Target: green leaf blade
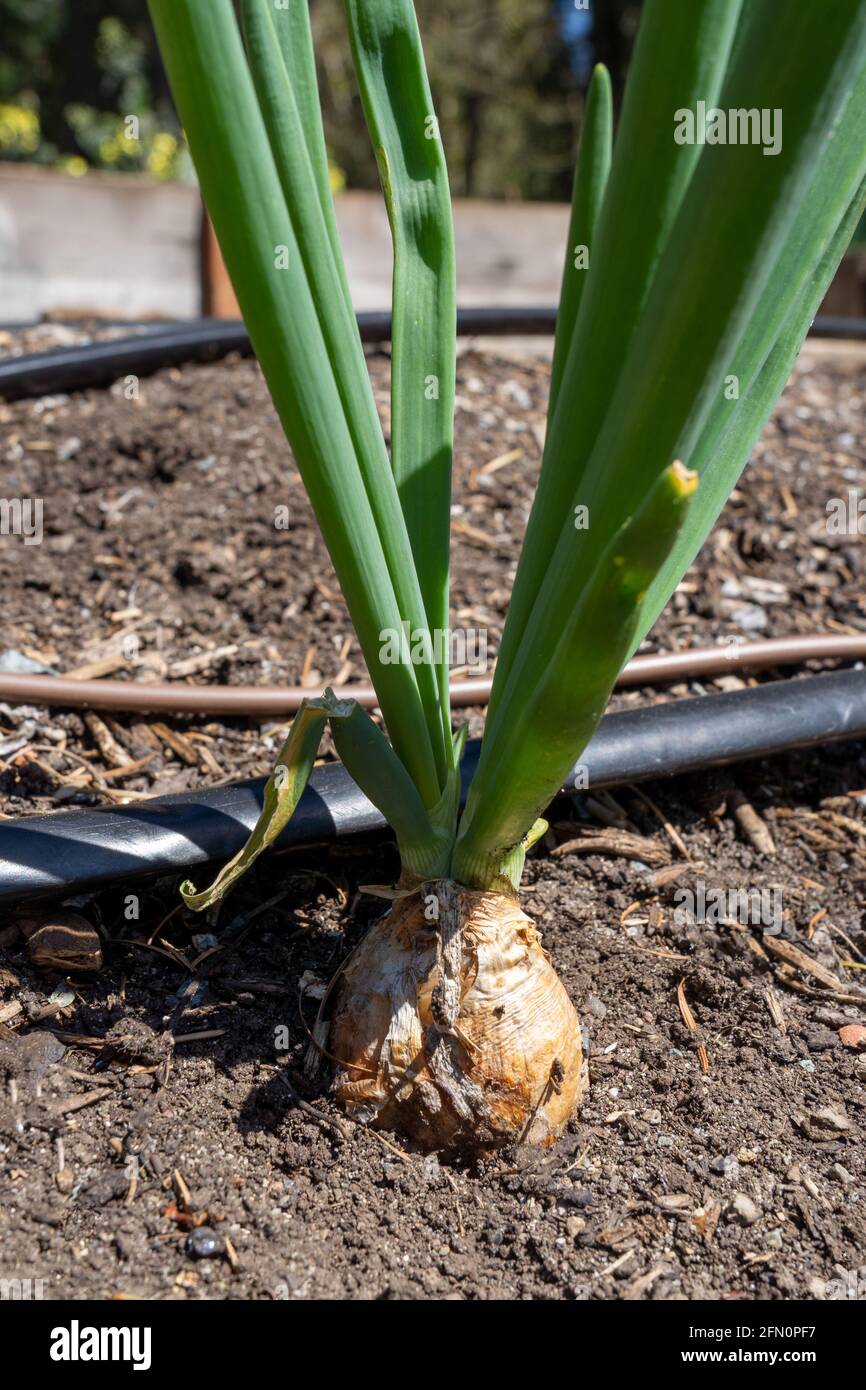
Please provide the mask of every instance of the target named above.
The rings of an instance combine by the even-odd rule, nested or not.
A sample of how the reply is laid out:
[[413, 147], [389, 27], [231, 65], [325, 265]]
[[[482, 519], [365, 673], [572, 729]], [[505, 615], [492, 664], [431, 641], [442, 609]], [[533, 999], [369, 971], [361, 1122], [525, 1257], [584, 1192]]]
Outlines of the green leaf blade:
[[[437, 803], [450, 765], [450, 744], [444, 741], [438, 691], [431, 671], [407, 662], [384, 664], [378, 657], [383, 633], [425, 623], [424, 610], [405, 527], [383, 443], [359, 461], [340, 388], [354, 381], [356, 389], [370, 391], [350, 369], [338, 385], [321, 319], [322, 306], [307, 275], [309, 247], [302, 251], [271, 151], [230, 0], [150, 0], [150, 7], [174, 96], [194, 157], [201, 185], [254, 347], [297, 462], [335, 568], [395, 747], [427, 802]], [[338, 294], [333, 292], [330, 306], [336, 315]]]
[[674, 463], [657, 481], [631, 519], [627, 521], [602, 554], [592, 578], [574, 604], [568, 620], [524, 704], [521, 719], [500, 727], [495, 745], [483, 740], [481, 759], [470, 789], [455, 849], [455, 877], [482, 887], [490, 874], [522, 839], [561, 787], [563, 779], [600, 719], [618, 669], [640, 616], [650, 582], [683, 528], [698, 477]]
[[[497, 667], [493, 689], [499, 700], [488, 719], [478, 776], [487, 768], [480, 789], [498, 805], [497, 824], [510, 815], [499, 765], [514, 755], [514, 730], [528, 730], [539, 713], [538, 693], [564, 672], [598, 660], [587, 631], [574, 631], [573, 614], [604, 555], [607, 540], [640, 505], [643, 496], [672, 458], [690, 462], [723, 387], [725, 370], [759, 305], [855, 83], [866, 62], [866, 7], [855, 0], [842, 0], [831, 16], [798, 7], [789, 26], [779, 35], [775, 6], [755, 0], [720, 99], [728, 108], [752, 108], [759, 98], [788, 112], [783, 150], [774, 158], [766, 158], [759, 147], [735, 145], [705, 147], [670, 235], [580, 489], [571, 496], [553, 556], [536, 554], [543, 581], [510, 670]], [[617, 636], [597, 639], [607, 670], [597, 689], [613, 686], [615, 659], [624, 658], [642, 627], [636, 622], [623, 649]], [[571, 518], [577, 504], [587, 507], [591, 523], [576, 543]], [[562, 407], [553, 422], [553, 448], [567, 450]], [[558, 739], [558, 720], [568, 728], [567, 708], [545, 710], [546, 723]], [[559, 748], [563, 778], [582, 744]], [[513, 784], [507, 794], [528, 813], [538, 814]], [[571, 683], [572, 698], [580, 704], [591, 697], [585, 685]], [[563, 655], [561, 644], [563, 632], [574, 633], [574, 649]], [[596, 705], [585, 727], [586, 735], [603, 711]]]
[[199, 892], [188, 880], [180, 886], [185, 906], [199, 912], [221, 900], [258, 859], [277, 839], [292, 818], [310, 777], [326, 723], [330, 724], [337, 750], [352, 778], [384, 816], [395, 833], [403, 865], [419, 877], [439, 877], [446, 869], [450, 853], [457, 802], [452, 796], [451, 821], [437, 824], [428, 814], [416, 788], [388, 740], [369, 715], [356, 701], [338, 700], [329, 688], [321, 698], [302, 701], [264, 790], [262, 811], [244, 846], [220, 871], [209, 887]]
[[[746, 145], [706, 146], [669, 239], [589, 465], [562, 516], [556, 549], [533, 555], [543, 576], [538, 598], [511, 666], [498, 664], [486, 737], [495, 741], [499, 717], [507, 704], [509, 720], [520, 719], [520, 707], [530, 697], [535, 671], [551, 651], [587, 576], [593, 571], [607, 538], [635, 509], [649, 484], [674, 457], [690, 465], [701, 431], [723, 391], [725, 370], [749, 323], [793, 225], [866, 54], [866, 8], [853, 0], [842, 0], [831, 25], [816, 10], [797, 10], [797, 25], [778, 36], [773, 7], [756, 0], [747, 37], [742, 40], [722, 98], [729, 107], [749, 106], [757, 92], [793, 113], [778, 158], [764, 158], [761, 149]], [[553, 420], [550, 448], [567, 453], [570, 446], [561, 409]], [[586, 506], [591, 522], [575, 545], [570, 520], [577, 505]], [[528, 532], [525, 551], [537, 543]]]
[[743, 0], [646, 0], [631, 64], [596, 241], [562, 373], [563, 389], [557, 384], [555, 410], [550, 410], [541, 473], [522, 551], [497, 664], [497, 677], [487, 718], [495, 721], [500, 699], [576, 488], [585, 474], [653, 284], [655, 273], [700, 156], [699, 148], [675, 144], [674, 110], [716, 100], [722, 85]]
[[261, 853], [273, 843], [288, 823], [308, 782], [329, 711], [324, 701], [312, 700], [303, 702], [293, 721], [287, 738], [265, 786], [262, 811], [244, 846], [222, 869], [208, 888], [197, 892], [191, 881], [184, 881], [180, 890], [185, 906], [194, 911], [202, 911], [220, 901], [229, 890], [252, 866]]
[[[431, 633], [448, 629], [450, 512], [456, 355], [456, 278], [452, 214], [447, 172], [412, 0], [345, 0], [354, 62], [367, 121], [379, 163], [394, 248], [392, 313], [391, 459]], [[448, 671], [443, 665], [438, 672], [443, 717], [450, 737]]]
[[302, 123], [304, 142], [312, 170], [335, 262], [339, 270], [342, 287], [347, 303], [351, 308], [351, 297], [343, 260], [331, 189], [329, 162], [323, 127], [310, 19], [309, 0], [289, 0], [285, 8], [278, 8], [271, 3], [269, 7], [289, 86], [294, 95]]
[[[830, 243], [785, 316], [774, 343], [749, 381], [733, 418], [719, 408], [711, 418], [691, 461], [702, 481], [691, 509], [690, 524], [680, 535], [650, 585], [643, 613], [629, 652], [630, 658], [647, 635], [706, 539], [749, 460], [750, 454], [793, 368], [809, 328], [832, 281], [840, 261], [866, 210], [866, 179], [860, 185]], [[734, 366], [740, 366], [752, 349], [751, 341], [742, 344]], [[822, 205], [809, 199], [813, 207]]]
[[[323, 208], [320, 149], [310, 156], [310, 140], [317, 142], [317, 131], [310, 132], [310, 114], [297, 98], [282, 54], [290, 49], [293, 75], [300, 67], [302, 78], [309, 78], [299, 50], [305, 27], [296, 23], [278, 42], [279, 21], [291, 17], [290, 11], [275, 12], [269, 0], [241, 0], [250, 65], [271, 147], [319, 319], [325, 346], [376, 522], [397, 599], [413, 630], [425, 623], [424, 597], [413, 561], [411, 542], [390, 467], [349, 291], [330, 194]], [[450, 767], [448, 740], [444, 738], [441, 693], [432, 668], [421, 666], [415, 671], [431, 734], [440, 788]], [[307, 84], [300, 88], [299, 97], [318, 110], [315, 87]], [[378, 654], [364, 651], [369, 665]]]
[[561, 381], [575, 329], [588, 270], [596, 244], [596, 235], [612, 157], [613, 125], [613, 102], [610, 76], [605, 67], [600, 64], [595, 67], [588, 90], [574, 183], [565, 258], [557, 318], [549, 397], [549, 415], [554, 415]]

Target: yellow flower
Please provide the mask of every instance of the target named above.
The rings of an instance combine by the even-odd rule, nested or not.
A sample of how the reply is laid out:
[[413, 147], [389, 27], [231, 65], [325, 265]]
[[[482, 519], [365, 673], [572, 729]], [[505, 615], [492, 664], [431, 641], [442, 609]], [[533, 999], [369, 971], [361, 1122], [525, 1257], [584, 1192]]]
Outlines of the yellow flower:
[[339, 193], [345, 188], [346, 178], [344, 171], [334, 163], [329, 160], [329, 180], [332, 193]]
[[163, 179], [170, 178], [174, 172], [174, 167], [177, 155], [178, 145], [176, 138], [168, 132], [157, 132], [153, 137], [146, 161], [147, 171], [154, 177]]
[[106, 165], [111, 165], [117, 162], [118, 154], [117, 141], [113, 136], [110, 140], [106, 140], [100, 143], [99, 148], [99, 153], [100, 161]]
[[87, 173], [88, 169], [88, 163], [83, 157], [74, 155], [65, 157], [59, 161], [59, 166], [65, 172], [74, 177], [80, 177]]
[[0, 103], [0, 150], [24, 154], [34, 154], [38, 148], [40, 141], [40, 123], [37, 113], [26, 107]]

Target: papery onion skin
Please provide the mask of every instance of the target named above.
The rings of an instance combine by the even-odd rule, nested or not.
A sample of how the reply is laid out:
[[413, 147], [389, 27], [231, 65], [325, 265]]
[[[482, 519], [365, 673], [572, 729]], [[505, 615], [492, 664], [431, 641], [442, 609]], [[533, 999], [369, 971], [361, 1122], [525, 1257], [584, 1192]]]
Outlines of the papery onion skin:
[[329, 1032], [328, 1052], [340, 1061], [335, 1082], [337, 1096], [358, 1119], [397, 1131], [424, 1148], [447, 1152], [480, 1152], [516, 1142], [545, 1146], [555, 1141], [576, 1109], [587, 1084], [578, 1015], [542, 947], [539, 933], [513, 897], [493, 891], [473, 891], [449, 884], [459, 920], [459, 1010], [451, 1027], [443, 1016], [437, 988], [442, 972], [438, 926], [429, 917], [433, 884], [394, 904], [390, 912], [374, 925], [351, 958], [343, 974]]

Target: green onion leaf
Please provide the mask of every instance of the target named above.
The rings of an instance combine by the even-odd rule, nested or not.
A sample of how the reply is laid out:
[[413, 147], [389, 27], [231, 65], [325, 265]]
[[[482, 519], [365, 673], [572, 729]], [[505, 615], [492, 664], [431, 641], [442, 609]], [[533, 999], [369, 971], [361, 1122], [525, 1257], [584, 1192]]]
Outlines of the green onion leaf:
[[698, 484], [698, 477], [676, 461], [660, 476], [639, 507], [605, 549], [589, 582], [583, 588], [543, 668], [539, 670], [521, 719], [502, 728], [493, 748], [484, 741], [479, 767], [471, 785], [455, 848], [454, 875], [461, 882], [482, 886], [501, 875], [501, 861], [522, 840], [563, 783], [564, 776], [599, 721], [610, 692], [616, 661], [624, 661], [652, 578], [668, 554], [687, 518], [689, 501]]
[[[376, 148], [394, 244], [391, 458], [385, 446], [352, 308], [330, 190], [306, 0], [236, 0], [244, 22], [246, 54], [230, 0], [149, 0], [168, 75], [239, 303], [342, 586], [392, 742], [363, 711], [326, 693], [299, 711], [266, 792], [264, 811], [246, 846], [202, 894], [184, 884], [186, 902], [197, 910], [217, 900], [285, 826], [306, 783], [326, 720], [348, 771], [394, 827], [404, 868], [417, 877], [450, 875], [468, 886], [515, 888], [541, 815], [596, 726], [618, 671], [649, 628], [707, 533], [742, 469], [866, 202], [866, 2], [838, 0], [821, 7], [793, 0], [646, 0], [612, 156], [611, 93], [603, 68], [593, 74], [577, 163], [542, 468], [496, 670], [481, 757], [458, 830], [459, 766], [466, 729], [451, 736], [446, 645], [434, 639], [448, 628], [448, 563], [455, 362], [454, 241], [446, 170], [411, 0], [345, 0], [350, 41], [367, 121]], [[738, 133], [713, 139], [702, 123], [713, 110]], [[589, 268], [574, 265], [582, 246], [589, 248]]]
[[[701, 153], [700, 146], [676, 143], [674, 112], [695, 107], [701, 99], [711, 106], [719, 96], [743, 0], [646, 0], [631, 62], [611, 168], [585, 286], [556, 402], [558, 409], [548, 412], [548, 430], [540, 478], [518, 569], [497, 664], [497, 677], [487, 717], [490, 727], [562, 527], [605, 420], [655, 278], [656, 271]], [[643, 374], [649, 374], [653, 353], [644, 359]], [[665, 462], [678, 455], [669, 450]]]
[[[670, 235], [610, 406], [584, 477], [562, 520], [554, 556], [534, 556], [544, 578], [511, 669], [498, 665], [493, 686], [498, 698], [488, 720], [478, 777], [501, 758], [512, 727], [525, 728], [535, 706], [535, 688], [550, 679], [550, 663], [561, 658], [561, 634], [570, 628], [573, 608], [598, 563], [609, 536], [635, 511], [652, 480], [672, 457], [690, 463], [713, 407], [723, 393], [726, 368], [758, 305], [866, 59], [866, 5], [841, 0], [831, 13], [798, 6], [783, 31], [778, 32], [776, 7], [767, 0], [755, 0], [719, 101], [726, 108], [753, 108], [764, 102], [785, 112], [783, 148], [772, 158], [753, 144], [706, 145]], [[556, 415], [547, 449], [567, 459], [572, 442], [564, 432], [562, 407]], [[585, 507], [589, 525], [574, 535], [576, 509]], [[561, 406], [580, 388], [570, 380], [573, 349]], [[591, 663], [597, 658], [580, 638], [580, 654]], [[621, 651], [618, 641], [610, 640], [608, 655]], [[561, 776], [570, 764], [563, 750]], [[608, 670], [610, 688], [617, 672]]]
[[[456, 294], [453, 225], [447, 172], [412, 0], [345, 0], [354, 62], [366, 117], [377, 156], [393, 242], [391, 426], [391, 458], [431, 632], [445, 632], [449, 621], [449, 543], [456, 344]], [[444, 662], [439, 668], [441, 702], [447, 735], [450, 729], [448, 671]]]
[[449, 816], [440, 824], [429, 817], [416, 789], [388, 741], [367, 712], [354, 701], [338, 700], [329, 689], [321, 698], [305, 700], [298, 711], [264, 790], [262, 811], [244, 847], [226, 864], [208, 888], [198, 892], [189, 880], [180, 885], [185, 906], [197, 912], [217, 903], [276, 839], [288, 823], [309, 780], [325, 726], [329, 721], [337, 750], [353, 779], [394, 828], [403, 866], [419, 878], [441, 876], [448, 864], [456, 805], [453, 774], [447, 793]]
[[293, 720], [289, 733], [265, 787], [262, 812], [245, 845], [222, 869], [209, 887], [199, 892], [189, 880], [182, 883], [180, 891], [186, 906], [193, 911], [201, 911], [219, 901], [233, 884], [243, 876], [262, 852], [274, 842], [290, 819], [309, 779], [329, 713], [324, 701], [313, 700], [303, 702]]
[[[749, 385], [733, 416], [717, 406], [692, 460], [702, 484], [691, 507], [689, 525], [679, 535], [668, 556], [651, 583], [629, 656], [634, 654], [699, 551], [742, 472], [777, 399], [789, 377], [809, 329], [855, 231], [866, 211], [866, 179], [862, 181], [829, 245], [787, 313], [771, 349], [754, 375], [740, 364], [747, 359], [752, 345], [748, 340], [741, 345], [733, 367]], [[747, 336], [750, 340], [765, 321], [758, 313]], [[807, 206], [817, 209], [823, 206], [822, 202], [809, 200]]]
[[612, 158], [613, 107], [611, 82], [606, 68], [600, 64], [594, 69], [587, 96], [575, 175], [565, 259], [557, 318], [549, 397], [549, 416], [553, 416], [561, 380], [573, 336], [589, 266], [596, 244], [596, 234]]
[[[426, 628], [426, 617], [398, 497], [382, 440], [374, 443], [367, 377], [359, 378], [363, 356], [354, 348], [355, 326], [341, 347], [336, 341], [347, 311], [340, 283], [329, 280], [334, 254], [326, 233], [311, 243], [309, 230], [320, 207], [302, 135], [298, 150], [277, 169], [229, 0], [150, 0], [150, 7], [173, 92], [195, 161], [203, 192], [256, 354], [267, 380], [340, 581], [395, 748], [429, 806], [438, 803], [450, 768], [450, 741], [444, 738], [438, 688], [432, 667], [402, 661], [387, 664], [378, 657], [385, 633]], [[276, 69], [266, 72], [261, 48], [260, 81], [270, 83], [269, 111], [275, 135], [293, 121], [291, 92]]]

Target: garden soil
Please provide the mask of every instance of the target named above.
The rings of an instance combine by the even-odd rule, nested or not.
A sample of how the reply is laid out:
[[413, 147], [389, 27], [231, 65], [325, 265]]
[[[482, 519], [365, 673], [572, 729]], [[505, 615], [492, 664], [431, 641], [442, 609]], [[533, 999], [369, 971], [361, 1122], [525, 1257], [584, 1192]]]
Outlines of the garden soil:
[[[546, 1152], [507, 1151], [474, 1163], [451, 1163], [349, 1121], [328, 1098], [329, 1063], [305, 1067], [321, 991], [384, 905], [361, 886], [394, 881], [397, 856], [383, 838], [270, 856], [243, 881], [214, 921], [180, 909], [177, 879], [118, 886], [71, 904], [103, 935], [103, 969], [66, 977], [33, 966], [14, 906], [0, 918], [0, 1278], [42, 1278], [46, 1298], [247, 1299], [833, 1299], [866, 1293], [866, 1160], [863, 1152], [866, 998], [866, 746], [850, 744], [556, 804], [549, 834], [528, 862], [521, 898], [582, 1017], [590, 1043], [590, 1096], [560, 1143]], [[365, 675], [333, 573], [255, 363], [231, 360], [161, 373], [139, 384], [0, 406], [5, 496], [43, 499], [41, 544], [0, 537], [0, 664], [35, 663], [54, 671], [229, 683], [347, 683]], [[857, 350], [807, 350], [719, 524], [644, 649], [663, 650], [764, 636], [866, 630], [866, 540], [857, 533], [857, 489], [865, 487], [866, 356]], [[0, 706], [0, 805], [5, 816], [122, 801], [266, 772], [284, 733], [280, 723], [122, 715], [97, 724], [72, 711]], [[549, 368], [542, 355], [467, 347], [459, 357], [453, 533], [453, 628], [469, 634], [465, 659], [494, 660], [539, 463]], [[766, 921], [693, 920], [702, 891], [763, 890]], [[614, 708], [738, 687], [746, 677], [616, 693]], [[387, 430], [387, 356], [371, 352], [369, 365]], [[827, 522], [854, 493], [842, 535]], [[478, 735], [484, 711], [466, 716]]]

